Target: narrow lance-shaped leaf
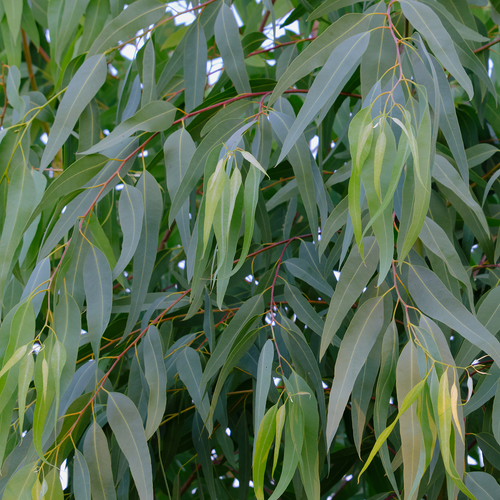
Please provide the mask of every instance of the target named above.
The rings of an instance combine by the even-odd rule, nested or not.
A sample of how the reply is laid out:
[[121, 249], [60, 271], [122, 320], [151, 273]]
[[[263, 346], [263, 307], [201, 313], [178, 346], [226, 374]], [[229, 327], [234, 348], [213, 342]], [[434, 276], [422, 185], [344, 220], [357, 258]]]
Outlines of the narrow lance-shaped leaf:
[[417, 238], [422, 228], [429, 205], [431, 192], [431, 153], [432, 147], [430, 113], [426, 107], [417, 135], [418, 162], [413, 151], [413, 162], [414, 178], [413, 182], [414, 186], [412, 202], [411, 221], [407, 216], [402, 220], [400, 237], [398, 239], [398, 253], [399, 261], [402, 262], [409, 252]]
[[84, 282], [87, 305], [87, 320], [89, 328], [89, 333], [95, 357], [99, 358], [100, 341], [105, 329], [109, 322], [111, 314], [112, 298], [112, 284], [111, 271], [107, 260], [103, 253], [92, 244], [86, 258], [84, 268]]
[[269, 409], [262, 419], [258, 433], [255, 440], [254, 446], [253, 479], [255, 495], [258, 500], [264, 500], [264, 496], [263, 489], [267, 458], [276, 432], [276, 417], [278, 406], [274, 405], [271, 409]]
[[253, 237], [255, 221], [255, 213], [258, 201], [260, 179], [260, 175], [256, 169], [250, 168], [245, 179], [244, 192], [245, 231], [244, 236], [243, 247], [240, 256], [239, 261], [230, 274], [234, 275], [243, 265], [248, 254]]
[[143, 89], [141, 105], [143, 107], [152, 102], [157, 101], [158, 97], [157, 93], [155, 71], [156, 67], [154, 47], [151, 39], [146, 45], [143, 62]]
[[122, 10], [119, 15], [110, 21], [94, 41], [87, 54], [87, 60], [96, 54], [100, 54], [110, 48], [118, 44], [119, 40], [126, 40], [133, 37], [137, 31], [157, 22], [165, 12], [165, 4], [157, 0], [141, 0], [132, 3], [127, 9]]
[[336, 333], [349, 309], [359, 296], [375, 271], [378, 261], [378, 247], [374, 238], [370, 237], [364, 239], [365, 251], [364, 262], [357, 250], [352, 251], [342, 270], [341, 275], [330, 304], [321, 341], [320, 356], [321, 360], [329, 345], [333, 340]]
[[112, 392], [108, 394], [107, 416], [108, 421], [117, 441], [129, 464], [131, 473], [141, 500], [153, 500], [153, 490], [151, 460], [144, 433], [144, 430], [139, 412], [131, 400], [126, 396], [120, 393]]
[[105, 82], [107, 71], [106, 60], [104, 54], [90, 56], [78, 70], [69, 85], [58, 108], [56, 118], [50, 132], [48, 141], [43, 154], [40, 165], [40, 173], [46, 168], [69, 136], [80, 115]]
[[426, 40], [437, 58], [446, 69], [453, 75], [466, 91], [471, 101], [474, 93], [471, 82], [462, 65], [454, 48], [452, 39], [435, 13], [428, 7], [419, 2], [411, 0], [404, 0], [400, 3], [405, 16], [422, 35]]
[[184, 59], [185, 103], [185, 111], [190, 112], [203, 101], [205, 86], [207, 62], [207, 43], [201, 22], [199, 19], [195, 24], [194, 29], [188, 33], [184, 53]]
[[177, 359], [177, 370], [181, 379], [185, 385], [204, 423], [206, 422], [210, 408], [210, 402], [207, 394], [204, 394], [204, 386], [201, 385], [202, 373], [202, 368], [199, 355], [195, 350], [190, 347], [186, 347]]
[[90, 427], [86, 434], [83, 447], [83, 452], [89, 471], [92, 498], [96, 500], [116, 500], [116, 495], [115, 491], [111, 466], [111, 458], [106, 437], [100, 426], [95, 421]]
[[[169, 136], [165, 142], [164, 147], [164, 158], [166, 170], [166, 176], [167, 188], [171, 199], [173, 200], [183, 177], [196, 150], [196, 146], [190, 135], [184, 127]], [[187, 198], [176, 216], [176, 221], [180, 234], [182, 243], [186, 253], [189, 246], [191, 236], [189, 216], [189, 201]]]
[[[315, 193], [311, 162], [311, 155], [307, 143], [302, 135], [288, 152], [288, 159], [292, 165], [302, 199], [305, 206], [310, 228], [318, 227], [318, 223]], [[285, 141], [294, 123], [291, 117], [283, 113], [274, 112], [270, 114], [270, 123], [281, 141]], [[317, 242], [317, 235], [313, 229], [314, 238]]]
[[157, 328], [152, 324], [148, 330], [143, 342], [144, 346], [143, 349], [145, 376], [149, 386], [148, 415], [146, 426], [145, 436], [148, 441], [158, 428], [162, 421], [165, 410], [167, 398], [166, 388], [167, 382], [165, 365], [163, 359], [163, 354], [161, 340]]
[[[303, 447], [305, 422], [302, 409], [298, 403], [289, 402], [281, 408], [288, 407], [288, 416], [285, 426], [285, 442], [283, 466], [281, 475], [274, 491], [269, 500], [277, 500], [284, 492], [292, 479], [300, 459]], [[278, 445], [278, 435], [276, 441]]]
[[355, 70], [361, 57], [368, 46], [370, 37], [368, 32], [347, 39], [338, 45], [332, 53], [315, 79], [308, 93], [304, 103], [284, 142], [278, 163], [282, 161], [308, 125], [329, 99], [335, 99]]
[[123, 271], [132, 258], [137, 248], [141, 234], [144, 214], [144, 201], [141, 192], [136, 188], [125, 183], [120, 195], [119, 208], [119, 215], [123, 236], [122, 251], [114, 269], [112, 273], [112, 278], [116, 279]]
[[[422, 445], [422, 432], [417, 416], [417, 406], [414, 402], [400, 417], [400, 425], [401, 445], [404, 468], [403, 472], [405, 491], [408, 491], [406, 498], [416, 498], [415, 491], [418, 487], [421, 478], [424, 472], [425, 460], [425, 451]], [[415, 346], [412, 341], [409, 341], [403, 350], [398, 360], [396, 376], [396, 385], [398, 401], [404, 401], [407, 395], [417, 386], [421, 379], [418, 364], [417, 351]]]
[[73, 485], [75, 497], [76, 500], [91, 500], [90, 476], [86, 461], [84, 457], [81, 452], [75, 448], [74, 468]]
[[133, 328], [140, 314], [146, 296], [154, 266], [154, 257], [156, 253], [158, 245], [158, 234], [161, 221], [163, 202], [159, 186], [154, 177], [146, 170], [137, 183], [137, 189], [141, 192], [144, 203], [144, 217], [141, 235], [134, 257], [133, 272], [134, 280], [132, 285], [131, 300], [131, 307], [122, 341], [126, 337]]
[[217, 45], [221, 53], [227, 73], [233, 82], [238, 93], [242, 93], [251, 92], [248, 76], [246, 72], [244, 57], [239, 36], [238, 28], [233, 14], [230, 8], [226, 4], [222, 4], [215, 25], [215, 34]]
[[337, 430], [356, 379], [372, 348], [380, 331], [383, 321], [383, 297], [377, 297], [366, 301], [356, 313], [347, 330], [342, 341], [338, 358], [335, 368], [335, 373], [330, 394], [327, 428], [327, 444], [330, 445]]
[[495, 362], [500, 364], [500, 343], [445, 287], [436, 275], [428, 269], [418, 266], [409, 266], [409, 290], [418, 307], [426, 314], [444, 323], [455, 330], [472, 343], [479, 347], [493, 358]]
[[14, 254], [18, 245], [21, 240], [24, 226], [28, 220], [34, 208], [36, 201], [36, 186], [30, 171], [22, 165], [14, 171], [10, 179], [10, 183], [8, 188], [7, 209], [5, 213], [5, 221], [0, 240], [0, 302], [2, 302], [3, 293], [7, 280], [10, 275]]
[[271, 373], [272, 363], [274, 356], [274, 349], [272, 340], [268, 339], [264, 345], [264, 346], [259, 357], [257, 377], [257, 384], [255, 394], [254, 426], [254, 431], [257, 436], [260, 424], [265, 412], [267, 397], [271, 380]]
[[110, 134], [97, 144], [88, 150], [81, 153], [84, 154], [91, 154], [100, 152], [117, 145], [138, 131], [157, 132], [165, 130], [169, 128], [173, 122], [176, 110], [170, 103], [163, 101], [154, 101], [148, 103], [131, 117], [118, 125]]
[[368, 13], [363, 14], [348, 14], [343, 16], [330, 26], [322, 33], [304, 50], [299, 55], [290, 65], [285, 72], [274, 89], [269, 101], [270, 107], [283, 93], [283, 92], [301, 78], [309, 74], [318, 67], [324, 64], [334, 49], [343, 41], [353, 36], [364, 32], [367, 30], [371, 17]]

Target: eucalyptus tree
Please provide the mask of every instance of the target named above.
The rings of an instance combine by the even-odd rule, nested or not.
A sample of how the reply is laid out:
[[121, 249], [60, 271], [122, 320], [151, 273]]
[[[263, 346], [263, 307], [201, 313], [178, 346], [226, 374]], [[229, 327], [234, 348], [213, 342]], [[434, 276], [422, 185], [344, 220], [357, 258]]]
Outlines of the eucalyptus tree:
[[262, 0], [169, 2], [149, 0], [6, 0], [0, 3], [1, 60], [0, 169], [0, 494], [3, 499], [57, 499], [94, 500], [206, 498], [214, 499], [377, 499], [500, 498], [500, 305], [500, 155], [498, 151], [500, 63], [498, 48], [499, 0]]

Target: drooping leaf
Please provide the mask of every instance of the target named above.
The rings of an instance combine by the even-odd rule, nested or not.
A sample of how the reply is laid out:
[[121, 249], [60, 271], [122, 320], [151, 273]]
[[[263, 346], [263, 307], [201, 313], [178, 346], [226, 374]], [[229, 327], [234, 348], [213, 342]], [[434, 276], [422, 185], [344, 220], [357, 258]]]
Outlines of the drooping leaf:
[[87, 319], [89, 327], [89, 334], [96, 359], [99, 359], [99, 350], [101, 338], [109, 322], [111, 314], [112, 298], [112, 284], [111, 271], [107, 259], [99, 249], [92, 245], [89, 250], [84, 265], [84, 282], [87, 305]]
[[93, 42], [87, 54], [87, 60], [97, 54], [103, 53], [111, 47], [118, 44], [119, 40], [126, 40], [133, 37], [139, 29], [142, 29], [158, 21], [165, 11], [165, 5], [157, 0], [138, 0], [125, 9], [116, 17], [108, 23]]
[[137, 409], [131, 400], [126, 396], [120, 393], [112, 392], [108, 394], [107, 416], [108, 421], [117, 441], [129, 464], [131, 473], [141, 500], [151, 500], [153, 497], [153, 492], [151, 460], [145, 437], [141, 418]]
[[216, 41], [224, 61], [226, 71], [237, 89], [238, 93], [250, 92], [251, 90], [245, 66], [243, 51], [239, 37], [238, 27], [233, 14], [230, 8], [226, 4], [222, 4], [218, 14], [215, 26], [215, 31]]
[[64, 143], [72, 131], [82, 112], [105, 82], [107, 71], [105, 56], [101, 54], [98, 54], [88, 58], [78, 70], [69, 85], [58, 108], [57, 116], [52, 127], [47, 144], [44, 150], [40, 165], [41, 172], [49, 165], [58, 151]]
[[119, 144], [125, 139], [129, 137], [138, 131], [156, 132], [168, 129], [173, 122], [175, 114], [175, 109], [170, 103], [162, 101], [152, 101], [147, 104], [138, 111], [131, 117], [118, 125], [108, 136], [87, 151], [82, 152], [82, 154], [92, 154], [100, 152], [113, 147]]

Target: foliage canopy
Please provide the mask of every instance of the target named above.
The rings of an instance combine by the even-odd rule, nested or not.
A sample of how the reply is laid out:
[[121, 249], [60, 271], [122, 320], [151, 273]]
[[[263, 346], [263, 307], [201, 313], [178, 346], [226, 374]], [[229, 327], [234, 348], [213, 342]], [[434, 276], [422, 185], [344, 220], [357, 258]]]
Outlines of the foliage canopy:
[[[500, 58], [496, 49], [500, 11], [499, 0], [312, 0], [171, 2], [150, 0], [3, 0], [0, 4], [1, 59], [0, 174], [0, 498], [4, 499], [144, 500], [181, 498], [240, 499], [374, 499], [500, 498], [500, 247], [499, 118]], [[59, 477], [61, 467], [70, 479], [63, 489]]]

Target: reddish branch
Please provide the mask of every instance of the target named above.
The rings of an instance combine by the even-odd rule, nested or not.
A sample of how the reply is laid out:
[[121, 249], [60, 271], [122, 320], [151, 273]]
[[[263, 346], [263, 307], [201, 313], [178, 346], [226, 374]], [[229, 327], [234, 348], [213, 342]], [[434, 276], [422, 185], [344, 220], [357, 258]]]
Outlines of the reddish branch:
[[30, 81], [31, 85], [33, 91], [37, 91], [37, 85], [33, 70], [31, 56], [29, 49], [29, 45], [27, 37], [24, 29], [21, 29], [23, 49], [27, 66]]
[[494, 40], [485, 45], [474, 50], [472, 51], [475, 53], [477, 53], [487, 49], [496, 44], [500, 42], [500, 38], [498, 38]]
[[315, 36], [313, 37], [305, 38], [297, 40], [290, 41], [288, 42], [278, 43], [275, 45], [271, 47], [264, 49], [260, 49], [253, 52], [252, 52], [246, 56], [247, 58], [257, 54], [269, 52], [281, 47], [308, 41], [312, 41], [316, 39], [317, 37]]
[[[267, 10], [263, 18], [259, 28], [259, 32], [262, 32], [264, 29], [266, 25], [269, 18], [270, 12], [271, 11]], [[272, 1], [273, 6], [276, 0], [272, 0]]]

